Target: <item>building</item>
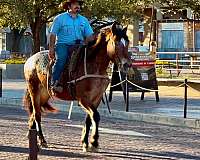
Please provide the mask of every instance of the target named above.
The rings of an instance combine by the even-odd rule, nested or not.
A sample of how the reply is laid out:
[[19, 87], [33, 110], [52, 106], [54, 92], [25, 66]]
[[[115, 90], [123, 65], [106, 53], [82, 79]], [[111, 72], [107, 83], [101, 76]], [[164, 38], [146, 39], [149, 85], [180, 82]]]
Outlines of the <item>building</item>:
[[[142, 17], [139, 19], [135, 19], [132, 26], [130, 28], [133, 34], [129, 36], [133, 41], [132, 46], [140, 45], [149, 47], [151, 41], [155, 41], [157, 45], [157, 51], [162, 52], [195, 52], [200, 51], [200, 20], [195, 17], [190, 9], [185, 9], [165, 7], [157, 7], [153, 6], [144, 9]], [[177, 55], [162, 54], [159, 58], [175, 59]]]

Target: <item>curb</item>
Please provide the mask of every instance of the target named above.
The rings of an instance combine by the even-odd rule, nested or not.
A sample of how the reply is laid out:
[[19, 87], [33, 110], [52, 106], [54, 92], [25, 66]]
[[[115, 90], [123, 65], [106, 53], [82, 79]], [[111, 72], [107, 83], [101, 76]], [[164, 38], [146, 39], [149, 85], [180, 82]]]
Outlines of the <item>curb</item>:
[[[107, 117], [117, 118], [125, 120], [130, 120], [141, 121], [151, 123], [155, 123], [159, 124], [176, 126], [181, 127], [187, 127], [199, 129], [200, 127], [200, 119], [184, 118], [174, 117], [166, 117], [168, 116], [150, 114], [138, 113], [129, 112], [113, 110], [111, 111], [112, 113], [110, 114], [107, 109], [99, 109], [100, 115]], [[5, 98], [0, 98], [0, 104], [7, 105], [13, 105], [9, 107], [13, 107], [15, 105], [20, 106], [24, 105], [22, 103], [22, 99], [18, 98], [7, 98], [3, 97]], [[65, 104], [59, 103], [53, 103], [60, 111], [64, 112], [68, 112], [70, 106]], [[75, 113], [83, 113], [83, 109], [81, 107], [77, 106], [73, 106], [72, 114]]]

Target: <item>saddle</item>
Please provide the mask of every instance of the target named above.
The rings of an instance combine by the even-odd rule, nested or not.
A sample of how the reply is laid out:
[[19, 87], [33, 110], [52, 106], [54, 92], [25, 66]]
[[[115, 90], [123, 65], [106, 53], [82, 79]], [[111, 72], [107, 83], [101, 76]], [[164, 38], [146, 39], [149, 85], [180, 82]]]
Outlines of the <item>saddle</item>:
[[[93, 54], [92, 55], [92, 51], [91, 51], [86, 48], [89, 48], [95, 44], [96, 42], [96, 40], [92, 40], [94, 41], [90, 41], [87, 45], [77, 44], [76, 44], [69, 48], [69, 54], [68, 61], [65, 65], [63, 73], [62, 73], [58, 82], [58, 85], [62, 87], [65, 90], [69, 91], [71, 97], [75, 97], [75, 83], [66, 83], [72, 81], [76, 81], [77, 78], [84, 75], [84, 73], [81, 73], [78, 71], [82, 69], [80, 65], [84, 60], [85, 55], [85, 51], [87, 51], [87, 58], [91, 58]], [[50, 64], [49, 67], [48, 84], [50, 84], [51, 75], [52, 69], [53, 64]]]
[[[64, 89], [66, 89], [70, 92], [71, 96], [73, 96], [75, 95], [74, 90], [74, 84], [70, 83], [69, 84], [66, 82], [69, 82], [75, 79], [78, 75], [77, 76], [79, 68], [81, 61], [83, 61], [84, 57], [84, 51], [87, 46], [77, 44], [69, 48], [69, 54], [68, 61], [65, 65], [63, 73], [62, 73], [60, 78], [58, 82], [58, 85]], [[50, 84], [51, 77], [52, 73], [52, 67], [54, 63], [51, 63], [49, 67], [48, 84]]]

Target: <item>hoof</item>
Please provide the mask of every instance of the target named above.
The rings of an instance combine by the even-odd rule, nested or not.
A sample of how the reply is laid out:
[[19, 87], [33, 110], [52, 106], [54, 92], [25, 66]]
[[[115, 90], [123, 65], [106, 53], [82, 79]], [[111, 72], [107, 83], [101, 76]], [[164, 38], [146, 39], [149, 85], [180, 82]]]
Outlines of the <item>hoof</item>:
[[91, 152], [97, 153], [98, 151], [98, 147], [95, 147], [91, 144], [89, 144], [89, 146], [88, 151]]
[[89, 148], [83, 147], [82, 150], [84, 152], [88, 152], [89, 150]]
[[38, 143], [37, 145], [37, 152], [40, 152], [42, 149], [40, 145]]
[[84, 144], [83, 145], [82, 149], [83, 151], [84, 152], [88, 152], [88, 145]]
[[29, 140], [30, 138], [30, 134], [28, 130], [26, 136]]
[[40, 145], [41, 148], [48, 148], [47, 142], [45, 141], [46, 142], [41, 142]]

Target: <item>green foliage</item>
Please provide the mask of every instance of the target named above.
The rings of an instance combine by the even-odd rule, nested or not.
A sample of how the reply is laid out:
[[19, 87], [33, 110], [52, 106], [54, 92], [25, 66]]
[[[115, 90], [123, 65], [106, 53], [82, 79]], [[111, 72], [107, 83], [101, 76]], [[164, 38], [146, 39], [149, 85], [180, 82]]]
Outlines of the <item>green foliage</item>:
[[55, 15], [59, 12], [59, 8], [58, 7], [62, 0], [1, 0], [0, 5], [0, 25], [3, 26], [9, 26], [13, 28], [24, 27], [30, 26], [30, 24], [36, 22], [38, 17], [39, 18], [41, 19], [41, 23], [46, 23]]
[[162, 67], [158, 67], [157, 69], [156, 67], [156, 73], [158, 74], [162, 74], [163, 72], [163, 71]]
[[7, 64], [24, 64], [26, 60], [23, 58], [14, 58], [10, 59], [7, 59], [2, 62], [2, 63]]
[[[8, 26], [12, 28], [16, 28], [21, 30], [21, 28], [31, 27], [33, 33], [34, 47], [35, 47], [34, 52], [39, 51], [40, 40], [38, 35], [41, 30], [43, 25], [52, 21], [53, 17], [60, 13], [65, 11], [60, 7], [59, 7], [61, 3], [66, 0], [0, 0], [0, 28]], [[121, 22], [121, 21], [125, 22], [129, 22], [133, 20], [141, 15], [143, 9], [148, 6], [148, 7], [153, 5], [158, 4], [162, 6], [168, 6], [184, 8], [190, 8], [196, 12], [194, 13], [200, 13], [200, 4], [199, 0], [140, 0], [85, 0], [84, 6], [82, 11], [84, 15], [88, 16], [88, 18], [96, 18], [100, 19], [107, 18], [113, 18]]]
[[[85, 0], [83, 8], [83, 14], [84, 14], [91, 18], [94, 17], [101, 19], [106, 17], [110, 17], [122, 21], [128, 21], [132, 20], [135, 16], [139, 16], [141, 12], [140, 11], [144, 8], [151, 5], [155, 4], [159, 4], [162, 6], [177, 6], [183, 8], [189, 8], [193, 9], [196, 13], [200, 12], [200, 4], [199, 0], [141, 0]], [[59, 6], [65, 0], [0, 0], [0, 26], [24, 27], [28, 26], [32, 23], [36, 21], [40, 16], [42, 24], [51, 21], [54, 16], [63, 11]]]
[[89, 17], [96, 17], [99, 19], [106, 18], [108, 17], [116, 19], [120, 21], [128, 21], [132, 20], [133, 17], [138, 15], [139, 11], [138, 13], [139, 3], [137, 3], [142, 1], [134, 0], [87, 0], [83, 9], [84, 13]]
[[[40, 23], [46, 23], [53, 20], [51, 19], [56, 15], [61, 12], [64, 12], [61, 7], [58, 6], [65, 0], [1, 0], [0, 5], [0, 25], [2, 26], [21, 27], [25, 27], [30, 26], [30, 24], [35, 22], [39, 17], [40, 19]], [[148, 2], [145, 0], [142, 1], [138, 0], [85, 0], [85, 2], [82, 10], [83, 14], [91, 18], [94, 17], [101, 19], [107, 17], [116, 18], [114, 19], [120, 20], [127, 21], [132, 19], [132, 17], [139, 15], [138, 8], [144, 7], [145, 2]]]
[[156, 65], [164, 65], [169, 66], [170, 65], [172, 67], [176, 67], [176, 64], [175, 64], [171, 62], [160, 60], [156, 60]]

